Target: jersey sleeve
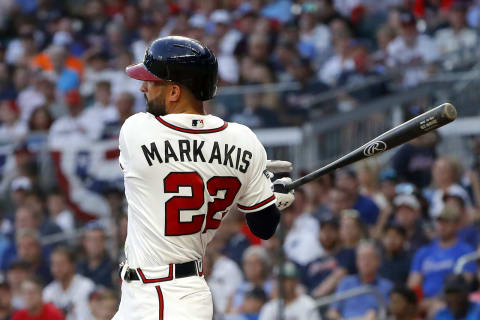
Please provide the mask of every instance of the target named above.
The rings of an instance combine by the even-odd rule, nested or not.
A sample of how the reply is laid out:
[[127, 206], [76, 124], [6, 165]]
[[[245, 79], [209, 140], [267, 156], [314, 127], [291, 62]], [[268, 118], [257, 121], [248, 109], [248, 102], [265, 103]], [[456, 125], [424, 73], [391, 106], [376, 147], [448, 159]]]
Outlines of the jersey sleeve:
[[126, 127], [124, 123], [120, 131], [119, 138], [119, 148], [120, 152], [119, 159], [119, 163], [120, 167], [125, 174], [127, 170], [129, 158], [125, 136]]
[[260, 210], [275, 203], [276, 199], [271, 188], [272, 183], [266, 174], [266, 164], [267, 158], [265, 149], [255, 136], [256, 144], [255, 152], [252, 157], [253, 162], [248, 170], [249, 170], [245, 189], [238, 201], [237, 206], [239, 210], [245, 213], [255, 212]]

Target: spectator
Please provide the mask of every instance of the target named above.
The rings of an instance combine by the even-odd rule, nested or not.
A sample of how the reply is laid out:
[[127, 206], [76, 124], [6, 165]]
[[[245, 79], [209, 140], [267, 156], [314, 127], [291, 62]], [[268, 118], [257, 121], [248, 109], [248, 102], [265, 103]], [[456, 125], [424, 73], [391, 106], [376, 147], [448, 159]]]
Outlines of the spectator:
[[[34, 57], [32, 61], [33, 67], [38, 68], [44, 71], [51, 72], [58, 75], [62, 74], [65, 70], [64, 80], [72, 81], [68, 84], [78, 87], [79, 76], [83, 76], [84, 67], [83, 62], [78, 58], [68, 53], [64, 47], [60, 45], [52, 45], [43, 52]], [[59, 83], [58, 78], [57, 80], [57, 86]], [[65, 84], [59, 84], [63, 86]]]
[[47, 206], [50, 220], [55, 223], [61, 228], [64, 233], [69, 234], [74, 231], [75, 227], [75, 223], [73, 214], [67, 206], [66, 200], [64, 195], [58, 190], [53, 190], [55, 191], [51, 191], [47, 197]]
[[213, 300], [214, 301], [215, 315], [220, 317], [224, 315], [227, 307], [229, 297], [233, 295], [235, 291], [243, 282], [243, 276], [241, 270], [235, 262], [223, 255], [221, 251], [225, 241], [221, 238], [215, 237], [209, 245], [206, 255], [208, 267], [209, 271], [207, 281], [211, 291]]
[[227, 320], [258, 320], [261, 310], [264, 305], [268, 300], [268, 298], [262, 288], [256, 287], [246, 293], [244, 301], [240, 309], [240, 313], [233, 315], [227, 315], [222, 319]]
[[17, 259], [23, 260], [29, 263], [30, 267], [30, 271], [46, 283], [52, 280], [48, 265], [45, 258], [42, 253], [42, 249], [40, 237], [40, 233], [34, 229], [20, 229], [16, 231], [16, 248], [14, 248], [14, 252], [7, 257], [3, 257], [4, 269], [14, 260]]
[[339, 223], [337, 219], [333, 218], [325, 218], [320, 221], [320, 230], [319, 237], [320, 243], [324, 251], [323, 255], [311, 262], [303, 268], [301, 268], [301, 279], [310, 294], [315, 297], [319, 297], [330, 294], [336, 287], [343, 277], [348, 274], [352, 274], [356, 272], [355, 261], [355, 250], [347, 248], [342, 249], [339, 234]]
[[44, 106], [42, 106], [35, 109], [32, 113], [28, 122], [29, 135], [28, 136], [27, 144], [30, 149], [37, 152], [41, 152], [45, 150], [46, 146], [47, 138], [49, 130], [52, 124], [54, 119], [48, 108]]
[[381, 193], [389, 204], [393, 206], [393, 201], [396, 195], [396, 186], [398, 182], [398, 178], [396, 172], [392, 169], [388, 169], [383, 171], [380, 174], [380, 187]]
[[[440, 214], [437, 218], [436, 228], [438, 239], [434, 241], [430, 244], [419, 249], [414, 256], [408, 281], [409, 287], [421, 291], [424, 297], [432, 301], [441, 291], [444, 280], [448, 274], [452, 272], [455, 265], [460, 257], [473, 251], [472, 247], [458, 239], [458, 232], [460, 217], [457, 211], [452, 210], [447, 207]], [[469, 263], [464, 267], [463, 272], [468, 279], [472, 280], [477, 270], [475, 263]], [[428, 305], [428, 301], [423, 304]]]
[[9, 69], [6, 63], [1, 62], [1, 57], [0, 60], [0, 101], [8, 100], [12, 100], [16, 98], [17, 93], [14, 86], [12, 82], [12, 73]]
[[65, 98], [68, 110], [68, 114], [55, 120], [50, 130], [49, 139], [49, 143], [51, 147], [69, 145], [67, 146], [77, 145], [87, 139], [95, 140], [100, 136], [101, 128], [97, 120], [92, 123], [90, 118], [83, 112], [83, 103], [80, 95], [77, 90], [73, 90], [66, 93]]
[[330, 28], [332, 35], [332, 40], [335, 51], [334, 56], [327, 60], [318, 74], [318, 77], [325, 83], [330, 86], [336, 86], [339, 77], [342, 72], [354, 69], [354, 62], [351, 58], [351, 45], [352, 33], [348, 25], [344, 19], [337, 18], [330, 22]]
[[395, 224], [391, 224], [386, 227], [382, 240], [383, 256], [381, 265], [379, 269], [379, 274], [390, 281], [395, 284], [402, 284], [406, 283], [410, 269], [411, 255], [406, 250], [406, 231], [402, 226]]
[[413, 291], [403, 286], [394, 287], [390, 293], [390, 302], [389, 309], [391, 316], [387, 319], [392, 320], [416, 320], [420, 319], [418, 316], [418, 312], [417, 308], [418, 304], [417, 297], [414, 291]]
[[94, 290], [94, 284], [91, 280], [76, 273], [75, 266], [75, 255], [73, 251], [64, 247], [57, 247], [51, 256], [51, 270], [54, 280], [43, 289], [43, 300], [47, 302], [51, 302], [63, 311], [67, 320], [82, 319], [90, 319], [91, 315], [88, 303], [89, 294]]
[[464, 319], [468, 320], [472, 319], [480, 319], [480, 304], [469, 302], [469, 284], [464, 276], [451, 274], [445, 280], [443, 291], [444, 293], [444, 299], [446, 306], [435, 315], [434, 320], [455, 320]]
[[251, 93], [244, 96], [245, 105], [241, 113], [236, 113], [231, 116], [231, 121], [243, 124], [251, 128], [270, 127], [275, 127], [280, 125], [279, 120], [276, 112], [262, 105], [262, 94]]
[[96, 85], [100, 82], [107, 82], [112, 83], [115, 79], [116, 74], [109, 66], [109, 57], [107, 52], [100, 50], [93, 49], [85, 53], [86, 66], [85, 73], [80, 88], [80, 92], [83, 97], [87, 98], [91, 98], [95, 93]]
[[396, 36], [395, 29], [387, 24], [379, 28], [377, 32], [376, 37], [377, 46], [378, 50], [372, 54], [372, 58], [374, 63], [385, 66], [388, 58], [387, 48], [390, 43]]
[[457, 211], [460, 218], [460, 227], [458, 235], [459, 239], [470, 245], [474, 249], [478, 248], [480, 241], [480, 231], [477, 225], [472, 223], [472, 217], [467, 213], [465, 199], [461, 195], [453, 193], [453, 194], [446, 193], [443, 197], [443, 199], [445, 206]]
[[430, 133], [417, 138], [408, 143], [402, 145], [392, 158], [392, 166], [398, 176], [400, 181], [412, 183], [419, 188], [424, 188], [430, 185], [431, 179], [431, 169], [437, 157], [437, 154], [435, 148], [438, 141], [438, 137], [434, 133]]
[[435, 37], [435, 41], [440, 51], [440, 54], [444, 55], [448, 53], [452, 53], [467, 49], [472, 49], [476, 45], [478, 40], [476, 32], [468, 27], [466, 23], [466, 10], [467, 8], [465, 4], [461, 2], [456, 2], [453, 6], [450, 12], [448, 13], [449, 27], [436, 32]]
[[33, 275], [32, 269], [30, 263], [23, 260], [16, 260], [11, 262], [6, 273], [7, 282], [8, 284], [11, 296], [11, 307], [14, 309], [21, 309], [25, 307], [25, 303], [22, 294], [21, 290], [21, 286], [24, 280]]
[[81, 70], [83, 71], [83, 66], [78, 65], [78, 70], [73, 70], [68, 67], [68, 52], [62, 47], [53, 45], [47, 49], [47, 53], [50, 60], [51, 65], [51, 69], [47, 68], [43, 70], [47, 70], [56, 78], [56, 86], [57, 90], [64, 94], [71, 90], [78, 89], [80, 84], [79, 69]]
[[8, 282], [6, 282], [2, 281], [1, 283], [0, 281], [0, 320], [10, 320], [12, 315], [14, 311], [14, 309], [12, 305], [12, 293], [9, 285]]
[[465, 189], [461, 186], [459, 184], [461, 173], [461, 167], [458, 161], [449, 157], [440, 157], [435, 162], [432, 169], [433, 181], [436, 188], [431, 198], [430, 205], [430, 215], [433, 219], [438, 216], [444, 206], [444, 202], [443, 198], [446, 193], [455, 194], [463, 198], [467, 209], [470, 209], [471, 205], [471, 201], [469, 196]]
[[251, 243], [247, 237], [242, 231], [242, 229], [245, 225], [245, 221], [242, 215], [234, 210], [232, 210], [228, 215], [223, 218], [222, 223], [222, 227], [217, 232], [215, 236], [217, 239], [222, 240], [224, 244], [222, 249], [222, 254], [236, 262], [238, 266], [242, 266], [242, 257], [245, 250], [249, 247]]
[[329, 210], [335, 217], [340, 218], [341, 216], [341, 211], [351, 208], [353, 204], [351, 204], [348, 194], [344, 189], [336, 188], [332, 188], [328, 193], [326, 203], [327, 211], [327, 215]]
[[286, 319], [293, 318], [300, 320], [315, 320], [320, 318], [313, 299], [307, 295], [298, 293], [298, 281], [299, 273], [294, 263], [290, 262], [287, 262], [280, 267], [278, 274], [280, 278], [281, 283], [280, 287], [283, 288], [283, 292], [276, 292], [279, 298], [271, 300], [264, 305], [260, 313], [259, 320], [273, 320], [278, 319], [280, 297], [284, 300], [284, 314]]
[[287, 73], [292, 79], [300, 84], [300, 90], [297, 90], [285, 93], [284, 100], [286, 104], [284, 108], [289, 119], [285, 119], [286, 124], [299, 124], [304, 122], [312, 108], [319, 107], [315, 100], [315, 99], [319, 94], [328, 90], [328, 86], [324, 83], [316, 78], [310, 60], [303, 58], [295, 58], [287, 60], [288, 62], [285, 66]]
[[112, 277], [116, 268], [107, 251], [106, 246], [106, 242], [107, 238], [104, 227], [99, 222], [91, 222], [86, 225], [86, 230], [83, 241], [83, 249], [85, 254], [85, 258], [80, 260], [77, 265], [77, 273], [93, 281], [96, 285], [100, 285], [109, 288], [113, 288]]
[[302, 189], [297, 189], [295, 195], [295, 203], [287, 209], [283, 215], [284, 222], [287, 233], [283, 247], [288, 259], [298, 264], [303, 266], [324, 254], [318, 242], [319, 226], [316, 220], [310, 213], [306, 211], [308, 202], [305, 191]]
[[[392, 283], [378, 275], [378, 270], [381, 260], [380, 254], [374, 244], [370, 242], [362, 242], [357, 249], [357, 261], [358, 275], [347, 276], [341, 281], [335, 292], [339, 294], [348, 290], [366, 285], [373, 285], [383, 295], [386, 301], [388, 301], [388, 295], [392, 288]], [[358, 296], [332, 304], [331, 308], [328, 312], [329, 317], [333, 319], [349, 319], [357, 317], [372, 316], [378, 311], [379, 303], [376, 296], [372, 294], [366, 294]]]
[[[60, 234], [62, 231], [59, 226], [44, 216], [43, 200], [35, 198], [38, 196], [33, 192], [29, 192], [25, 200], [25, 206], [19, 207], [16, 212], [15, 219], [15, 226], [16, 230], [27, 229], [39, 231], [41, 237]], [[58, 245], [62, 241], [54, 241], [44, 246], [45, 255], [50, 253], [54, 246]], [[40, 203], [34, 203], [38, 201]]]
[[114, 105], [111, 102], [111, 83], [108, 81], [98, 81], [95, 86], [95, 92], [94, 101], [92, 105], [88, 107], [85, 111], [85, 117], [89, 118], [89, 121], [95, 121], [99, 122], [97, 125], [102, 128], [108, 122], [116, 120], [119, 117], [118, 112]]
[[21, 122], [19, 118], [19, 109], [15, 101], [16, 100], [4, 100], [0, 102], [0, 137], [2, 143], [17, 144], [21, 142], [26, 136], [28, 130], [24, 123]]
[[42, 285], [40, 281], [32, 278], [25, 280], [22, 284], [22, 292], [25, 302], [25, 309], [19, 310], [14, 313], [11, 320], [64, 320], [65, 318], [62, 312], [58, 309], [51, 303], [44, 303], [42, 300]]
[[425, 245], [431, 241], [426, 235], [423, 229], [421, 215], [421, 211], [420, 203], [414, 195], [410, 194], [401, 194], [394, 198], [395, 211], [394, 216], [394, 222], [405, 229], [406, 233], [406, 248], [408, 252], [415, 253], [420, 247]]
[[[350, 100], [354, 107], [361, 103], [365, 103], [375, 99], [384, 95], [387, 93], [386, 80], [385, 78], [381, 79], [384, 73], [382, 69], [374, 64], [370, 57], [367, 47], [362, 45], [358, 45], [352, 49], [351, 56], [354, 63], [354, 68], [350, 70], [345, 70], [340, 74], [336, 85], [341, 88], [347, 86], [352, 86], [356, 85], [360, 87], [353, 90], [348, 90], [345, 97], [341, 97], [342, 101]], [[370, 81], [376, 81], [368, 85], [363, 85], [364, 83]]]
[[131, 51], [133, 52], [135, 60], [140, 62], [144, 57], [146, 48], [148, 47], [153, 40], [157, 37], [158, 33], [156, 29], [155, 22], [150, 18], [143, 18], [141, 22], [139, 27], [139, 31], [140, 39], [132, 43], [131, 47]]
[[360, 219], [360, 215], [358, 211], [354, 209], [346, 209], [341, 212], [340, 227], [340, 236], [343, 247], [349, 249], [356, 249], [359, 244], [360, 244], [361, 240], [366, 238], [366, 234], [364, 225]]
[[357, 210], [360, 214], [360, 218], [362, 222], [369, 226], [373, 226], [377, 221], [379, 214], [379, 209], [377, 205], [373, 202], [371, 198], [361, 194], [359, 189], [360, 189], [358, 178], [356, 172], [352, 170], [346, 169], [338, 172], [336, 178], [336, 187], [345, 190], [348, 196], [349, 201], [352, 205], [351, 209], [352, 208]]
[[89, 303], [90, 308], [92, 312], [92, 320], [111, 320], [115, 314], [117, 310], [119, 301], [117, 295], [112, 290], [103, 288], [96, 290], [90, 294]]
[[273, 287], [273, 283], [270, 277], [270, 266], [268, 253], [263, 247], [256, 245], [250, 247], [244, 252], [243, 259], [243, 271], [245, 275], [245, 279], [243, 283], [239, 285], [231, 297], [226, 309], [226, 313], [239, 313], [241, 305], [243, 304], [245, 293], [254, 288], [255, 287], [259, 287], [263, 289], [269, 297], [271, 295]]
[[416, 28], [416, 20], [412, 13], [408, 11], [403, 11], [400, 15], [401, 26], [400, 31], [400, 35], [389, 44], [387, 48], [389, 57], [388, 64], [391, 68], [402, 69], [404, 70], [403, 82], [404, 86], [409, 87], [416, 85], [417, 83], [426, 79], [431, 72], [432, 64], [438, 60], [439, 52], [434, 42], [429, 36], [419, 34]]
[[110, 119], [105, 122], [101, 139], [118, 139], [121, 127], [126, 120], [134, 113], [135, 98], [130, 92], [122, 91], [116, 99], [115, 104], [116, 110], [116, 114], [115, 118]]

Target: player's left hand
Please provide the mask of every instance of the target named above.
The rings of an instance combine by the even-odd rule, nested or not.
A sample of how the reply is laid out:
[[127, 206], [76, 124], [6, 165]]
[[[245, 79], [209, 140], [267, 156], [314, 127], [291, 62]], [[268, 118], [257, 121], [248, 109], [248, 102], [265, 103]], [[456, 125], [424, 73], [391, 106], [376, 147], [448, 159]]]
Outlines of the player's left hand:
[[289, 191], [284, 187], [288, 184], [292, 182], [292, 179], [288, 177], [283, 177], [285, 178], [278, 179], [273, 182], [273, 188], [274, 194], [277, 200], [276, 205], [279, 210], [283, 210], [287, 208], [294, 202], [295, 198], [294, 193], [294, 189]]

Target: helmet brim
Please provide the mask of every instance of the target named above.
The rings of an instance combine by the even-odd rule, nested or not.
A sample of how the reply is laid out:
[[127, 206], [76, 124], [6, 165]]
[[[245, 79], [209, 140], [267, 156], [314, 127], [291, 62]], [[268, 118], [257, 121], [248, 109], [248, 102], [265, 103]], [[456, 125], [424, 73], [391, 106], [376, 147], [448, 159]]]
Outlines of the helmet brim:
[[146, 69], [145, 65], [144, 66], [143, 62], [137, 64], [128, 66], [125, 70], [128, 76], [135, 79], [145, 81], [164, 81], [164, 79], [158, 77], [153, 74]]

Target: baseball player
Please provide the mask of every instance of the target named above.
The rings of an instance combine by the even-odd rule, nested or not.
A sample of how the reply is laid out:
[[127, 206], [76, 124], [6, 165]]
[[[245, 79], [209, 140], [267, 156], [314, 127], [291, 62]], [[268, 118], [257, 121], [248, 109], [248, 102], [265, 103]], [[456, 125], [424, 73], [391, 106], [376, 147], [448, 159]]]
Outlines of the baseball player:
[[147, 102], [147, 112], [135, 114], [125, 121], [120, 132], [120, 165], [124, 175], [125, 193], [128, 204], [128, 233], [125, 246], [126, 260], [121, 269], [122, 295], [118, 312], [113, 319], [210, 320], [214, 317], [211, 294], [202, 274], [202, 259], [207, 245], [213, 237], [223, 218], [234, 205], [244, 214], [250, 230], [259, 238], [268, 239], [273, 235], [280, 218], [280, 210], [293, 203], [294, 195], [283, 187], [289, 180], [285, 178], [274, 181], [275, 194], [266, 168], [267, 162], [265, 150], [253, 132], [243, 125], [226, 122], [219, 118], [205, 113], [203, 102], [212, 98], [217, 90], [217, 59], [211, 50], [196, 40], [176, 36], [157, 39], [147, 49], [143, 62], [126, 68], [126, 72], [130, 77], [143, 81], [141, 87]]

